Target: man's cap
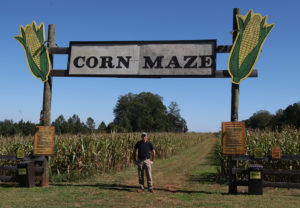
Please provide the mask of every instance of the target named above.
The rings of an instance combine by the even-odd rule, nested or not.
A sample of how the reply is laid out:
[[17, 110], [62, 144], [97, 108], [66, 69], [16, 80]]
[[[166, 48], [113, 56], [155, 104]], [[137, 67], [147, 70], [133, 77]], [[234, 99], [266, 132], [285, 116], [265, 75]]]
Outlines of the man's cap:
[[147, 133], [146, 132], [142, 132], [141, 136], [142, 135], [143, 136], [147, 136]]

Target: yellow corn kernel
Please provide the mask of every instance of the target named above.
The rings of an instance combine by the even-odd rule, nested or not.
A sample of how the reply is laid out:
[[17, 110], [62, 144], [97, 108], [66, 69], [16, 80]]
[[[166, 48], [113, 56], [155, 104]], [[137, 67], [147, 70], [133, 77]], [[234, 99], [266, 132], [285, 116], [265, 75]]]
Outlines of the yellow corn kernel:
[[26, 39], [26, 43], [30, 52], [30, 54], [38, 68], [40, 69], [40, 61], [41, 45], [38, 39], [36, 34], [33, 30], [32, 25], [28, 25], [30, 26], [26, 26], [25, 31]]
[[260, 15], [254, 15], [249, 22], [244, 31], [241, 43], [239, 54], [239, 68], [247, 56], [256, 46], [258, 42], [260, 33], [260, 24], [262, 19]]

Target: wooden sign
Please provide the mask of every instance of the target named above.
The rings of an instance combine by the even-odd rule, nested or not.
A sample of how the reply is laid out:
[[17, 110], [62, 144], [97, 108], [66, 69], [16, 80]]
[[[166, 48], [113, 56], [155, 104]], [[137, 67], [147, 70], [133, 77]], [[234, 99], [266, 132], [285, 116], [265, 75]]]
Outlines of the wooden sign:
[[274, 148], [272, 148], [272, 159], [281, 159], [281, 149], [278, 147]]
[[129, 41], [107, 42], [70, 42], [70, 51], [68, 69], [70, 75], [111, 76], [126, 75], [130, 77], [153, 77], [157, 76], [162, 77], [179, 77], [208, 76], [215, 76], [216, 66], [216, 40], [196, 40], [192, 41]]
[[223, 154], [234, 155], [244, 155], [245, 153], [245, 123], [243, 122], [222, 122], [222, 152]]
[[263, 148], [257, 147], [259, 148], [255, 148], [254, 151], [254, 158], [257, 159], [263, 159], [264, 157], [264, 153]]
[[16, 153], [17, 160], [18, 159], [23, 159], [25, 157], [25, 153], [24, 149], [21, 149], [19, 148]]
[[35, 133], [34, 140], [34, 149], [33, 154], [36, 155], [42, 155], [44, 156], [49, 155], [53, 155], [54, 153], [54, 127], [52, 126], [37, 126], [37, 132]]

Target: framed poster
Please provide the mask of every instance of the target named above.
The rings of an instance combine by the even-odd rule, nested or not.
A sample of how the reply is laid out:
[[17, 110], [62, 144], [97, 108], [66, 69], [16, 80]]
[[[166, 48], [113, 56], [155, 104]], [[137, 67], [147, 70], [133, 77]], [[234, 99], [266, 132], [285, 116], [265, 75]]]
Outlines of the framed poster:
[[54, 154], [54, 127], [52, 126], [36, 126], [37, 130], [34, 137], [34, 149], [33, 154], [37, 156], [49, 156]]
[[245, 153], [245, 123], [243, 122], [222, 122], [222, 153], [228, 155], [244, 155]]

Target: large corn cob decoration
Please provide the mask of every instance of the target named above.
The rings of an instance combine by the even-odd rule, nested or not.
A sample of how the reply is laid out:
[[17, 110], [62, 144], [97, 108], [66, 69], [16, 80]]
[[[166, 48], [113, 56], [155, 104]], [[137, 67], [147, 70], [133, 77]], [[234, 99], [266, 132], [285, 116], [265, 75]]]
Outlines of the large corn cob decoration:
[[45, 41], [44, 24], [42, 23], [38, 27], [34, 21], [32, 22], [34, 23], [26, 25], [26, 27], [21, 26], [20, 29], [20, 35], [16, 36], [15, 37], [16, 40], [23, 46], [27, 60], [28, 65], [33, 76], [40, 79], [44, 82], [48, 80], [48, 76], [50, 72], [51, 65], [50, 64], [50, 60], [49, 56], [48, 51], [45, 45]]
[[236, 16], [238, 25], [238, 33], [232, 48], [229, 56], [228, 67], [228, 71], [232, 78], [232, 83], [236, 84], [240, 84], [241, 81], [246, 78], [250, 75], [258, 58], [261, 51], [262, 46], [266, 38], [274, 26], [274, 24], [267, 24], [266, 22], [267, 16], [263, 17], [257, 13], [254, 14], [251, 9], [245, 16], [238, 15]]

